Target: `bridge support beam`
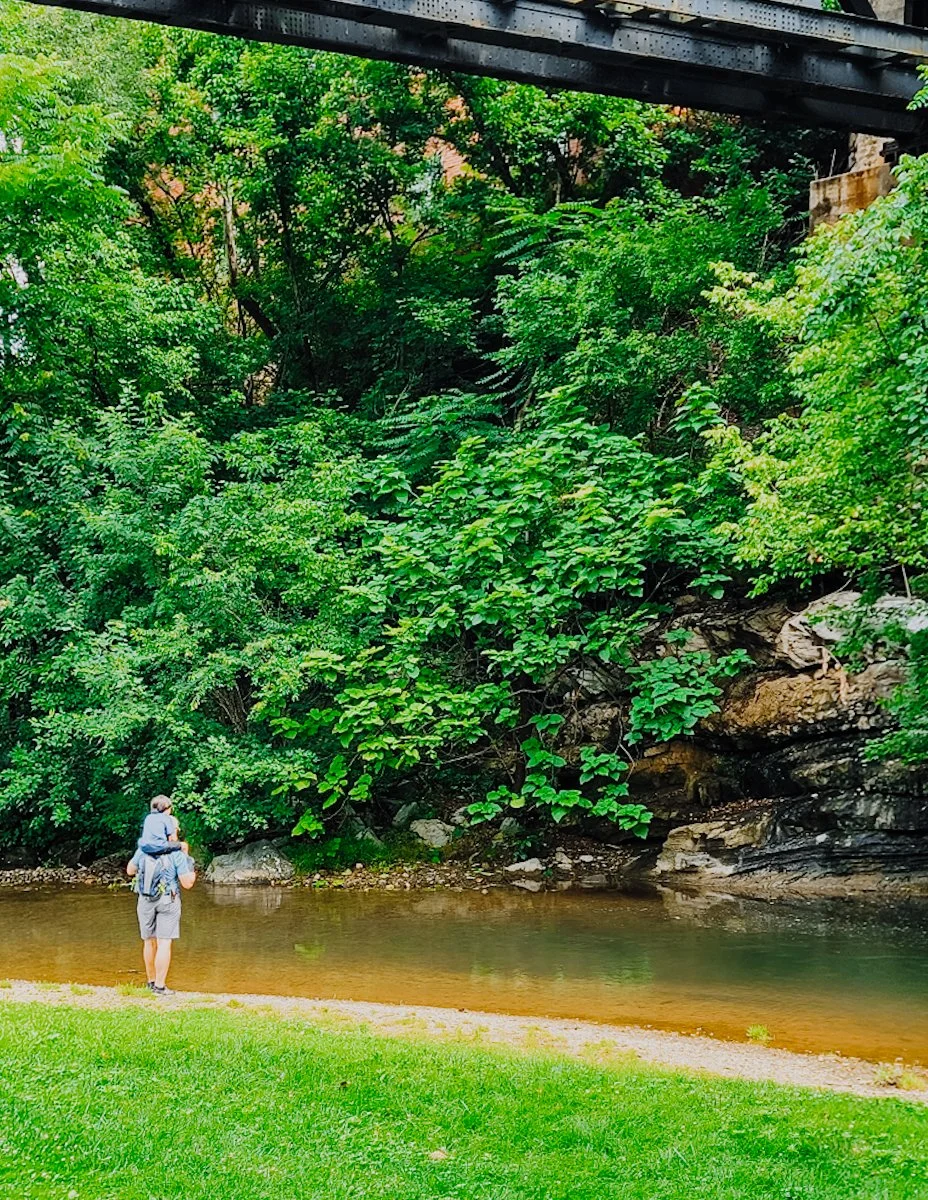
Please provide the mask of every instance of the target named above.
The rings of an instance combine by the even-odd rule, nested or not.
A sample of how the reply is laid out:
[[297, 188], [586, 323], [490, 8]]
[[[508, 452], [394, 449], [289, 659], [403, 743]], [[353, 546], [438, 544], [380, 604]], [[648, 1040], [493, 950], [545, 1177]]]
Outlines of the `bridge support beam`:
[[[633, 16], [622, 15], [632, 5], [605, 1], [592, 7], [563, 0], [302, 0], [295, 3], [241, 3], [236, 0], [61, 0], [65, 7], [402, 62], [682, 106], [737, 113], [891, 137], [915, 136], [923, 121], [906, 107], [920, 84], [914, 63], [928, 58], [928, 33], [779, 0], [647, 0], [633, 5]], [[758, 26], [751, 28], [752, 5], [757, 8]]]

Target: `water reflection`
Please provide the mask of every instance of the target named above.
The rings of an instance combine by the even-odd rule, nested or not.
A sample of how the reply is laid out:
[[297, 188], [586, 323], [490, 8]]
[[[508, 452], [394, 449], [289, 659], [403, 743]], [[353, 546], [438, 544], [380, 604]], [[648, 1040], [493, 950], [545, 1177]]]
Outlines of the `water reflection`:
[[[647, 897], [454, 893], [324, 892], [200, 887], [186, 897], [181, 941], [172, 982], [182, 988], [379, 1000], [635, 1023], [743, 1038], [748, 1024], [767, 1024], [779, 1046], [928, 1061], [928, 1008], [923, 983], [928, 957], [927, 907], [913, 904], [886, 910], [849, 902], [766, 904], [724, 897], [688, 897], [669, 892]], [[98, 889], [46, 890], [0, 891], [0, 976], [107, 983], [138, 973], [138, 945], [132, 895]]]
[[218, 908], [227, 907], [238, 909], [248, 909], [258, 913], [270, 914], [279, 910], [284, 901], [284, 891], [278, 888], [268, 887], [229, 886], [211, 889], [211, 897], [213, 905]]

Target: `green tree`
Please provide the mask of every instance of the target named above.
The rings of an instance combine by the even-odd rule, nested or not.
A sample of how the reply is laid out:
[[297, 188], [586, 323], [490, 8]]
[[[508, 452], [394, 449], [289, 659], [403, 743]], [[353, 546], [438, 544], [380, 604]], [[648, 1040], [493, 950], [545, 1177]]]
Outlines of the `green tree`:
[[928, 174], [927, 160], [908, 159], [900, 169], [898, 190], [869, 208], [817, 233], [804, 247], [793, 287], [782, 293], [768, 285], [748, 283], [716, 293], [737, 319], [767, 322], [788, 353], [787, 371], [795, 408], [775, 418], [760, 436], [749, 441], [732, 428], [717, 432], [722, 464], [737, 469], [749, 500], [745, 518], [730, 528], [740, 559], [755, 571], [758, 591], [781, 579], [805, 583], [838, 570], [861, 583], [926, 569], [925, 465], [928, 442], [926, 322], [928, 305], [923, 258], [928, 216], [924, 195]]
[[2, 488], [0, 637], [5, 652], [0, 677], [7, 747], [0, 815], [8, 840], [18, 836], [30, 848], [63, 838], [88, 844], [109, 832], [118, 839], [152, 792], [172, 790], [180, 801], [194, 835], [206, 841], [239, 837], [251, 829], [278, 828], [294, 819], [295, 798], [315, 777], [315, 754], [280, 742], [258, 714], [266, 687], [279, 696], [293, 678], [292, 662], [319, 647], [338, 653], [354, 648], [365, 627], [365, 607], [349, 585], [361, 570], [363, 517], [348, 504], [355, 485], [352, 461], [333, 457], [320, 427], [301, 422], [237, 436], [218, 451], [185, 422], [147, 419], [125, 407], [105, 411], [85, 433], [70, 422], [15, 412], [7, 425], [12, 481]]
[[[510, 396], [522, 405], [557, 388], [624, 433], [665, 434], [675, 418], [678, 399], [692, 385], [711, 380], [724, 371], [737, 333], [720, 320], [704, 294], [714, 280], [713, 263], [731, 261], [746, 270], [762, 266], [768, 235], [780, 225], [784, 215], [769, 193], [740, 189], [720, 200], [688, 200], [661, 190], [651, 203], [615, 200], [603, 210], [564, 206], [540, 216], [525, 211], [512, 218], [502, 238], [503, 256], [516, 270], [499, 281], [498, 302], [505, 343], [495, 356]], [[739, 355], [739, 384], [719, 390], [720, 402], [753, 419], [765, 394], [757, 369]]]

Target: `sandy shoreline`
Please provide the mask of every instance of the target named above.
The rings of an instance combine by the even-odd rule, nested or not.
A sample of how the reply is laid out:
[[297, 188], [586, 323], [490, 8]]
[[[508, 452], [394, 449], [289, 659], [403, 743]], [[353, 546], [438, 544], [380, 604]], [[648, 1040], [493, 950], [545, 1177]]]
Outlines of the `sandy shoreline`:
[[928, 1105], [928, 1089], [901, 1091], [880, 1081], [879, 1065], [834, 1054], [810, 1055], [748, 1043], [725, 1042], [708, 1037], [566, 1019], [516, 1017], [500, 1014], [413, 1005], [240, 994], [180, 992], [161, 1001], [145, 995], [125, 995], [116, 988], [6, 981], [0, 989], [0, 1002], [29, 1002], [97, 1009], [156, 1004], [173, 1011], [195, 1008], [251, 1010], [308, 1022], [333, 1033], [359, 1031], [386, 1036], [507, 1047], [527, 1053], [546, 1053], [605, 1065], [630, 1055], [654, 1066], [707, 1073], [728, 1078], [847, 1093], [873, 1098], [900, 1097]]

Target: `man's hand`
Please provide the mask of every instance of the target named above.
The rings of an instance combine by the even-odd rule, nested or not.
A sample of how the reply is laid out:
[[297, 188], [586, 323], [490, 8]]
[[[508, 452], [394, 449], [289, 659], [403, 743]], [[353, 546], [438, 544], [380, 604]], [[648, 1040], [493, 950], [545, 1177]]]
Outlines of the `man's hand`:
[[190, 853], [189, 844], [185, 841], [181, 841], [179, 844], [179, 848], [183, 853], [189, 857]]
[[129, 877], [134, 877], [137, 873], [137, 867], [133, 861], [130, 861], [127, 865], [126, 872]]

